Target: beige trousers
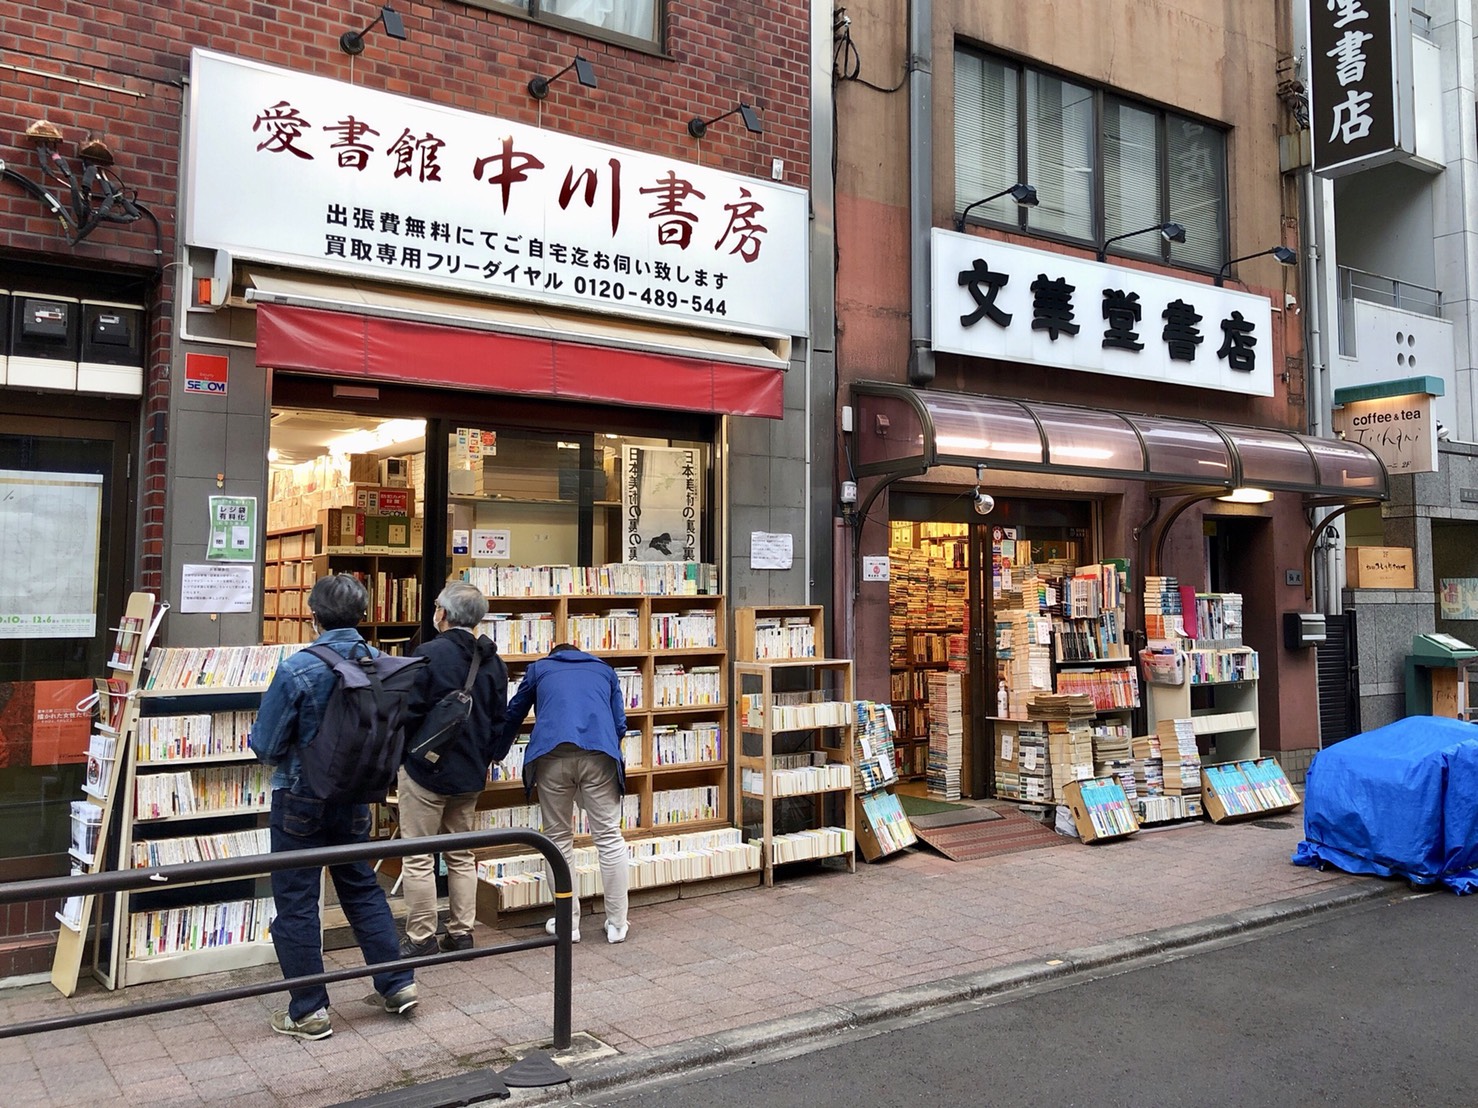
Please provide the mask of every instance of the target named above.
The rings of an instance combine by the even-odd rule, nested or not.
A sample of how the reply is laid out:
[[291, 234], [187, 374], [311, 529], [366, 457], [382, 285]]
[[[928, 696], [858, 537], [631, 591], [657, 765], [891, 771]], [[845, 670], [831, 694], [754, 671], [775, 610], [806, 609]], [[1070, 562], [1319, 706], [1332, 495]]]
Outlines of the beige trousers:
[[[572, 744], [562, 744], [536, 760], [535, 777], [544, 833], [554, 842], [573, 870], [573, 814], [577, 803], [586, 813], [600, 862], [606, 922], [618, 927], [626, 925], [629, 875], [629, 854], [619, 826], [622, 808], [616, 763], [607, 755], [584, 750]], [[575, 925], [579, 927], [580, 905], [578, 893], [571, 903]]]
[[[398, 779], [400, 834], [404, 839], [470, 831], [478, 793], [443, 795], [422, 787], [402, 767]], [[420, 943], [435, 935], [437, 930], [436, 880], [433, 855], [416, 855], [403, 858], [403, 890], [408, 909], [405, 935], [411, 942]], [[471, 936], [475, 916], [476, 888], [476, 865], [471, 850], [444, 852], [448, 874], [449, 934]]]

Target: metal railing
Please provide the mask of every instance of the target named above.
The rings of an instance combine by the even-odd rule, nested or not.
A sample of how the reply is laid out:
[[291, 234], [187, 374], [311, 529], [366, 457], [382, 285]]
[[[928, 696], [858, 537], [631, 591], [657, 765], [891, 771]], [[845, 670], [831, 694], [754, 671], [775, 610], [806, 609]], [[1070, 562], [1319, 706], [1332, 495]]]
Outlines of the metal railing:
[[220, 879], [257, 877], [277, 871], [516, 844], [531, 846], [546, 858], [553, 878], [556, 932], [487, 947], [477, 947], [240, 986], [153, 1001], [132, 1001], [109, 1008], [0, 1026], [0, 1039], [93, 1025], [260, 996], [302, 986], [319, 985], [371, 976], [389, 969], [414, 969], [551, 946], [555, 947], [553, 1041], [556, 1050], [566, 1050], [571, 1044], [572, 994], [572, 881], [569, 867], [550, 838], [528, 829], [499, 829], [408, 839], [393, 839], [182, 864], [40, 879], [0, 884], [0, 905], [79, 895], [148, 891], [181, 887]]
[[1354, 301], [1363, 301], [1440, 319], [1442, 315], [1442, 294], [1439, 290], [1341, 265], [1338, 270], [1338, 321], [1340, 354], [1348, 356], [1356, 356]]

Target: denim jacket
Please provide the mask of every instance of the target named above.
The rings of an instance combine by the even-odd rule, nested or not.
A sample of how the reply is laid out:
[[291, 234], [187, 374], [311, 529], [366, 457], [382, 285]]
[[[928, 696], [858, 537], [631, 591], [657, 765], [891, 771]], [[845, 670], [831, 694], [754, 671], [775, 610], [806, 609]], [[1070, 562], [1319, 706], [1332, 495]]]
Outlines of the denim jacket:
[[[300, 746], [312, 741], [319, 729], [323, 713], [334, 685], [333, 669], [305, 649], [289, 656], [280, 664], [262, 700], [250, 737], [250, 746], [259, 761], [275, 768], [270, 784], [273, 790], [294, 787], [301, 773]], [[356, 628], [341, 628], [324, 631], [311, 645], [326, 646], [347, 657], [364, 640]], [[380, 652], [374, 648], [368, 647], [372, 656]]]

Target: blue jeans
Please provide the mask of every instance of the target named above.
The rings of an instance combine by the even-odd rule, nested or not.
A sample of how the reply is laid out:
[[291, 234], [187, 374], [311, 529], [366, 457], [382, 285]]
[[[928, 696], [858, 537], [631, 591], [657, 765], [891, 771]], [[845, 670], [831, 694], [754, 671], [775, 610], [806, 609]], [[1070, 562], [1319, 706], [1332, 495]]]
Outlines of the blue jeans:
[[[285, 979], [324, 971], [320, 911], [320, 868], [279, 870], [270, 876], [276, 911], [271, 931], [278, 960]], [[368, 805], [334, 804], [279, 788], [272, 793], [270, 824], [272, 853], [368, 841], [371, 822]], [[399, 939], [385, 893], [367, 861], [328, 867], [342, 906], [367, 966], [399, 959]], [[296, 1021], [328, 1005], [328, 991], [323, 985], [292, 989], [289, 1014]], [[375, 991], [387, 997], [413, 982], [413, 971], [404, 969], [374, 974]]]

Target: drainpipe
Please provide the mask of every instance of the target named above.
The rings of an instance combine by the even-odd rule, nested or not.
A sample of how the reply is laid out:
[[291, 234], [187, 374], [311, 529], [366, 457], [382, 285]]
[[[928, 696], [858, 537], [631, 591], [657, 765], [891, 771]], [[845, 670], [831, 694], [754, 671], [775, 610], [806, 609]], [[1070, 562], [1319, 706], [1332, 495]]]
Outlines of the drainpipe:
[[909, 380], [913, 386], [927, 386], [935, 379], [935, 367], [931, 340], [930, 237], [932, 230], [933, 189], [932, 120], [932, 0], [910, 0], [908, 16], [910, 157], [909, 162], [911, 325]]

